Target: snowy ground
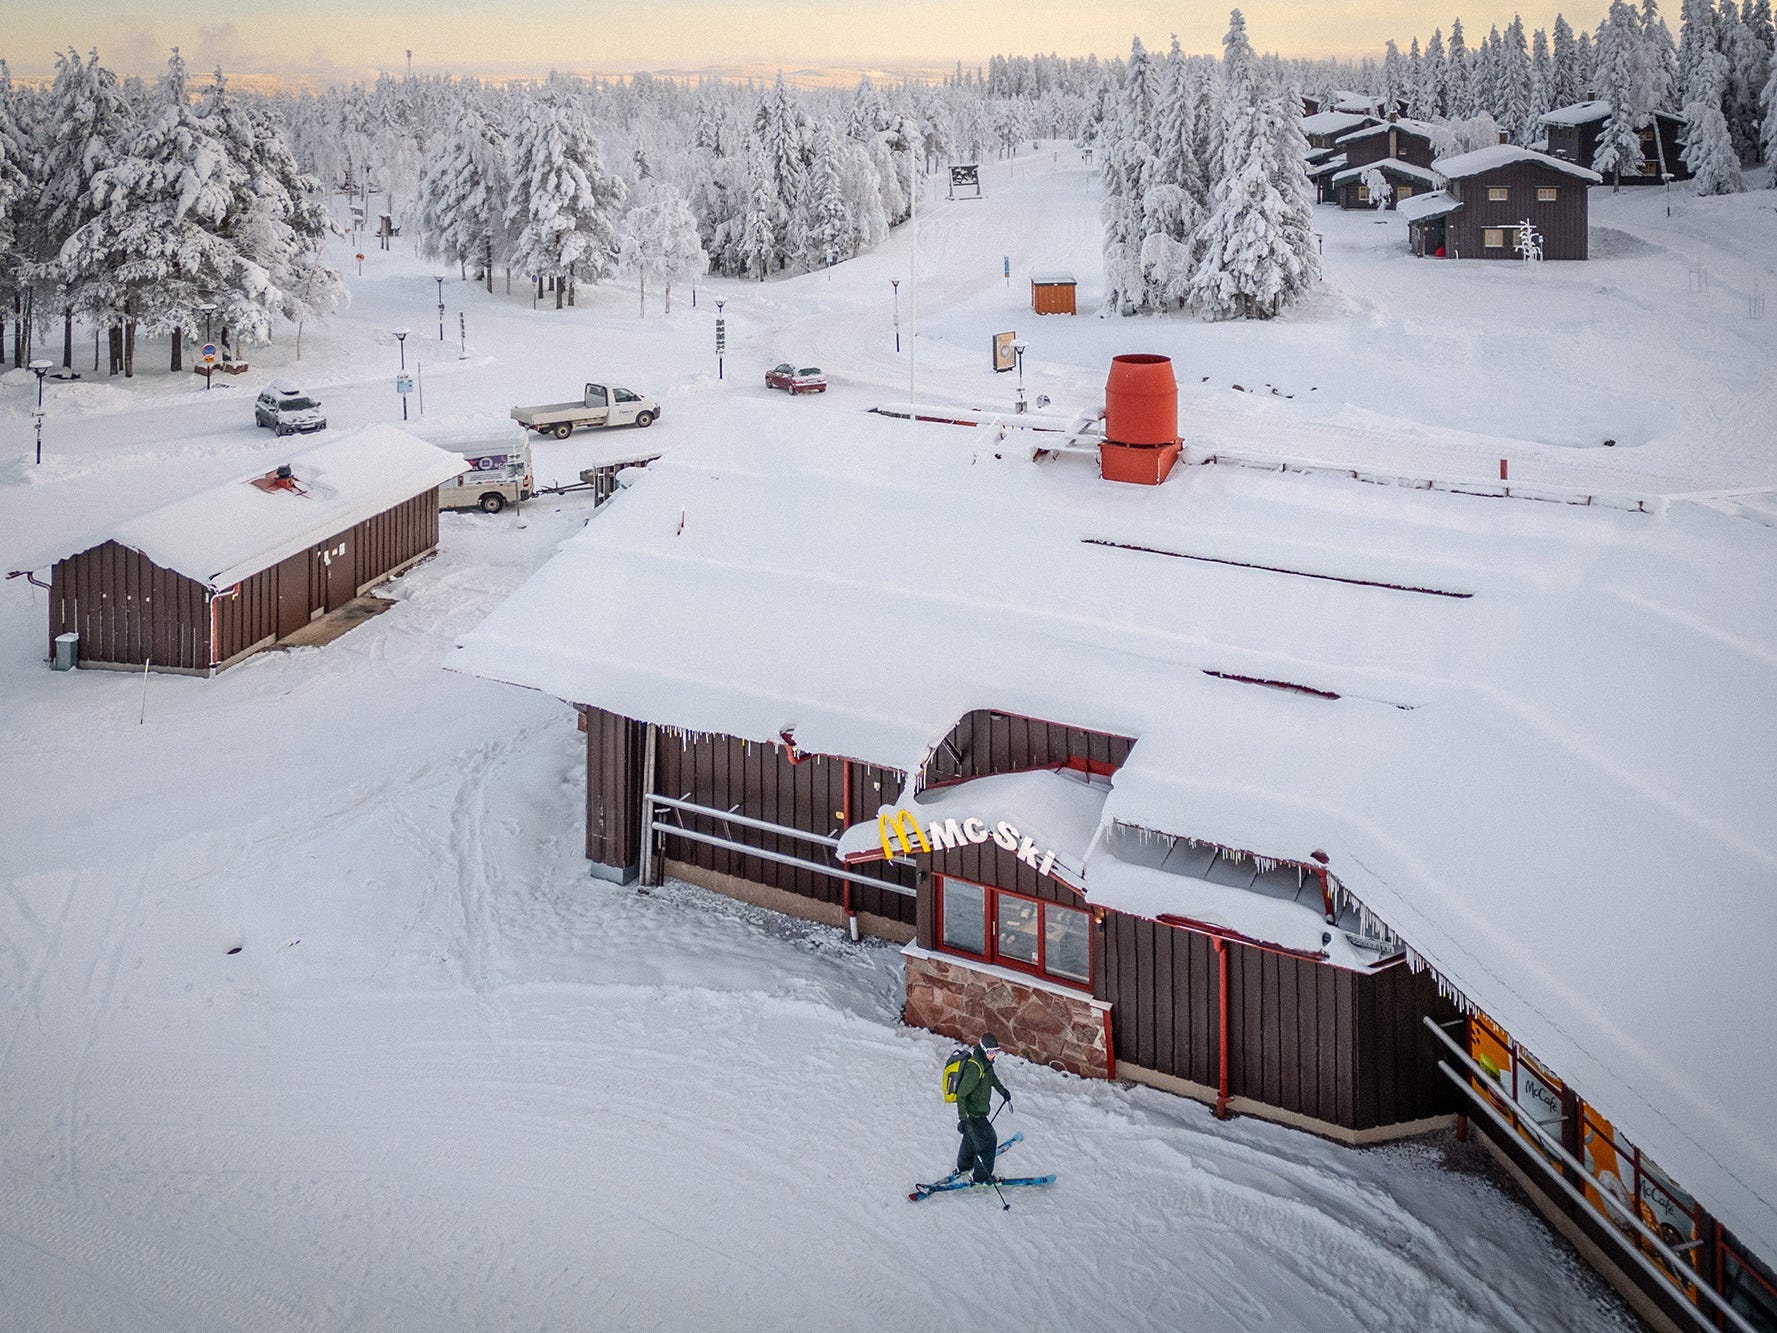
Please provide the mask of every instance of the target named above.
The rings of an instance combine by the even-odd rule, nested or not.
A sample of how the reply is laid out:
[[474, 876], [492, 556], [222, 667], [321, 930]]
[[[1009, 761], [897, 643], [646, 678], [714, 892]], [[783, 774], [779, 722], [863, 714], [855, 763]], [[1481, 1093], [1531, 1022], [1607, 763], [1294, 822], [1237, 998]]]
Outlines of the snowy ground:
[[[1467, 1151], [1442, 1142], [1357, 1153], [1251, 1120], [1220, 1125], [1196, 1104], [1011, 1063], [1021, 1166], [1061, 1173], [1047, 1194], [906, 1203], [907, 1185], [944, 1167], [956, 1140], [934, 1085], [946, 1042], [900, 1026], [897, 954], [679, 887], [642, 895], [588, 880], [583, 863], [581, 741], [561, 703], [439, 670], [443, 654], [589, 517], [589, 497], [570, 495], [497, 516], [446, 515], [440, 556], [391, 585], [401, 604], [326, 648], [266, 654], [213, 680], [46, 671], [44, 594], [15, 579], [0, 592], [0, 1328], [113, 1329], [1051, 1327], [1617, 1329], [1629, 1319]], [[1073, 266], [1087, 313], [1099, 298], [1096, 208], [1074, 153], [1062, 146], [984, 169], [988, 200], [936, 204], [920, 223], [917, 397], [1009, 406], [1013, 383], [987, 370], [990, 334], [1009, 327], [1030, 341], [1025, 384], [1063, 409], [1096, 403], [1113, 352], [1167, 351], [1184, 386], [1186, 435], [1246, 449], [1408, 472], [1515, 479], [1629, 492], [1751, 491], [1777, 482], [1770, 359], [1777, 194], [1716, 201], [1598, 193], [1593, 262], [1539, 268], [1410, 260], [1399, 221], [1320, 210], [1330, 282], [1307, 308], [1272, 326], [1033, 317], [1026, 307], [1028, 269]], [[706, 283], [639, 321], [634, 290], [610, 285], [563, 313], [448, 279], [449, 340], [438, 343], [433, 269], [405, 248], [369, 254], [347, 315], [306, 332], [300, 367], [286, 338], [208, 394], [192, 375], [48, 385], [44, 464], [30, 463], [30, 376], [0, 376], [0, 571], [57, 553], [64, 536], [266, 463], [287, 450], [251, 425], [251, 395], [274, 373], [296, 374], [325, 399], [333, 429], [399, 418], [391, 327], [409, 325], [431, 417], [571, 397], [585, 377], [627, 382], [664, 402], [648, 445], [693, 438], [711, 395], [772, 397], [784, 430], [844, 442], [848, 412], [909, 394], [907, 357], [894, 355], [890, 277], [898, 277], [908, 333], [910, 234], [875, 255], [786, 283]], [[834, 380], [824, 399], [768, 396], [761, 371], [780, 359], [821, 362]], [[537, 446], [539, 478], [572, 481], [597, 435]], [[728, 379], [715, 380], [712, 296], [729, 302]], [[470, 357], [457, 359], [456, 310], [467, 311]]]

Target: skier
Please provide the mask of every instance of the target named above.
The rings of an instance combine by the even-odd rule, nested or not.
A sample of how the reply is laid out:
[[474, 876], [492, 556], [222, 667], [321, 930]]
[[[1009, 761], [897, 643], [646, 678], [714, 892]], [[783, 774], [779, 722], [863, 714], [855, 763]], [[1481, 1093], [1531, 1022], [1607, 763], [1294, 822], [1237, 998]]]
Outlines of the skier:
[[997, 1147], [997, 1137], [988, 1113], [992, 1090], [997, 1090], [1002, 1098], [1002, 1110], [1012, 1105], [1010, 1095], [993, 1070], [993, 1063], [1001, 1050], [993, 1032], [983, 1034], [964, 1062], [957, 1084], [958, 1131], [962, 1136], [956, 1167], [958, 1172], [972, 1169], [973, 1183], [987, 1183], [992, 1181]]

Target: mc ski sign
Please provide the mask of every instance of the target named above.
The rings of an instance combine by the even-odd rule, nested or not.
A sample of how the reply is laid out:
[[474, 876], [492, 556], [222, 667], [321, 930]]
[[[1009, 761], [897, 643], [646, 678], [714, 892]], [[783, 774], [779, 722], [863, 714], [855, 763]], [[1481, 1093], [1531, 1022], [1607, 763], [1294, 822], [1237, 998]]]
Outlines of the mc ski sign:
[[1033, 840], [1005, 820], [990, 824], [978, 818], [934, 820], [923, 826], [913, 813], [904, 809], [881, 812], [878, 817], [879, 837], [884, 859], [892, 859], [896, 854], [911, 855], [916, 849], [928, 854], [991, 841], [1045, 876], [1049, 874], [1056, 861], [1055, 851], [1039, 849]]

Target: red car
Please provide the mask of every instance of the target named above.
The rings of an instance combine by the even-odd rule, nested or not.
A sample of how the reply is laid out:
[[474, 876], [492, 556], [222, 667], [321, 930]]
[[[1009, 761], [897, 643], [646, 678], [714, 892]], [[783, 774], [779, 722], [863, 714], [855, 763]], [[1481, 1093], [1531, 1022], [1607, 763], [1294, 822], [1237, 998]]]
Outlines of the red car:
[[826, 392], [827, 381], [820, 367], [806, 367], [798, 368], [787, 362], [780, 364], [765, 373], [766, 387], [786, 390], [793, 394], [813, 392]]

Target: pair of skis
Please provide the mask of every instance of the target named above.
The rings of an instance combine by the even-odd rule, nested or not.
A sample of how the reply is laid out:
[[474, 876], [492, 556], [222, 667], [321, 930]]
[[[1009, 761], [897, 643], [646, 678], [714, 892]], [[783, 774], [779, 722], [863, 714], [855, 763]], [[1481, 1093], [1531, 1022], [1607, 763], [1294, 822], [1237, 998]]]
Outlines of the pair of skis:
[[[937, 1193], [976, 1189], [1041, 1186], [1053, 1183], [1056, 1178], [1053, 1174], [1014, 1178], [996, 1177], [990, 1181], [977, 1183], [970, 1178], [972, 1167], [953, 1172], [939, 1181], [917, 1184], [908, 1196], [910, 1201], [918, 1202]], [[996, 1159], [1024, 1138], [1023, 1131], [1018, 1131], [996, 1147]]]

